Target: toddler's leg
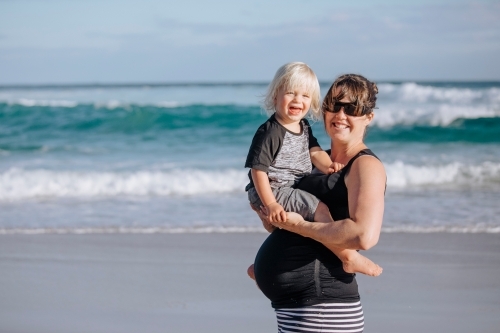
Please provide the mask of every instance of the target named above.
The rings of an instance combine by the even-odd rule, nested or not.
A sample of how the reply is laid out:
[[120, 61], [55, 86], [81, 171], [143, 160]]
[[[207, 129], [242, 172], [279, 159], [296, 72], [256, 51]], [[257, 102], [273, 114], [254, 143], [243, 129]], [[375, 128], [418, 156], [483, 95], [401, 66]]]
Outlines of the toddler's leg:
[[[361, 254], [354, 250], [342, 249], [327, 245], [324, 245], [329, 249], [342, 261], [344, 271], [351, 273], [360, 273], [372, 276], [379, 276], [382, 272], [382, 268]], [[329, 212], [328, 207], [324, 203], [320, 202], [316, 210], [314, 217], [314, 221], [329, 222], [334, 222], [334, 221]]]
[[247, 272], [248, 275], [251, 279], [256, 280], [255, 277], [254, 268], [254, 264], [253, 264], [248, 267]]

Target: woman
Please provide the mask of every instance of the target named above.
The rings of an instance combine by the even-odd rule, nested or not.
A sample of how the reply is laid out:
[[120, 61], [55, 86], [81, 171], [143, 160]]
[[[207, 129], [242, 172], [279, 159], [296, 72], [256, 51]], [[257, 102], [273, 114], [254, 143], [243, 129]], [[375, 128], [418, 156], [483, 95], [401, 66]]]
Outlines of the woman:
[[297, 187], [312, 193], [327, 205], [335, 222], [308, 222], [296, 213], [288, 213], [287, 221], [269, 224], [262, 212], [258, 212], [267, 230], [271, 231], [276, 228], [262, 245], [256, 257], [254, 271], [257, 284], [262, 291], [271, 301], [277, 315], [279, 332], [362, 332], [364, 327], [363, 315], [355, 275], [344, 271], [340, 260], [323, 245], [330, 245], [338, 248], [367, 250], [378, 242], [383, 216], [386, 175], [382, 164], [363, 142], [366, 129], [374, 117], [377, 89], [376, 85], [360, 75], [349, 74], [341, 76], [335, 81], [326, 95], [322, 106], [325, 128], [331, 139], [330, 160], [346, 165], [340, 172], [330, 175], [314, 174], [304, 178]]

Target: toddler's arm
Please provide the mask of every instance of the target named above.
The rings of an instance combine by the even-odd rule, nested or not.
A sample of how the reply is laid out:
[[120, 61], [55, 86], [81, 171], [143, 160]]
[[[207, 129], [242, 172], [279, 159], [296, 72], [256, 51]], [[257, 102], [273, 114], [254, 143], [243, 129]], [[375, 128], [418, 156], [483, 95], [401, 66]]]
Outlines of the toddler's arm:
[[311, 160], [316, 168], [322, 172], [326, 174], [330, 174], [338, 171], [344, 167], [344, 165], [340, 163], [336, 162], [332, 162], [329, 155], [319, 147], [314, 147], [310, 149], [310, 154]]
[[269, 183], [269, 179], [267, 175], [264, 171], [258, 170], [252, 168], [251, 173], [252, 179], [260, 199], [268, 216], [270, 222], [284, 222], [287, 218], [286, 213], [283, 208], [276, 200], [272, 191]]
[[345, 165], [338, 162], [334, 162], [329, 166], [335, 171], [333, 172], [337, 172], [343, 168], [344, 168]]

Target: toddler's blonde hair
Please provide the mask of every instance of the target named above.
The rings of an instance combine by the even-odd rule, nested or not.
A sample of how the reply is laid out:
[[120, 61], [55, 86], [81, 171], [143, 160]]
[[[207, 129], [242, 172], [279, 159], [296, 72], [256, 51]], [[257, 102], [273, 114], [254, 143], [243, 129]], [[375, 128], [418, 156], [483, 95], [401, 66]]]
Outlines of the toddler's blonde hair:
[[321, 120], [322, 116], [320, 100], [320, 88], [318, 80], [315, 74], [309, 66], [302, 62], [291, 62], [280, 67], [277, 71], [272, 81], [269, 85], [263, 103], [269, 115], [275, 112], [276, 100], [279, 90], [282, 89], [288, 90], [300, 87], [304, 87], [310, 94], [311, 99], [310, 112], [311, 117], [315, 120]]

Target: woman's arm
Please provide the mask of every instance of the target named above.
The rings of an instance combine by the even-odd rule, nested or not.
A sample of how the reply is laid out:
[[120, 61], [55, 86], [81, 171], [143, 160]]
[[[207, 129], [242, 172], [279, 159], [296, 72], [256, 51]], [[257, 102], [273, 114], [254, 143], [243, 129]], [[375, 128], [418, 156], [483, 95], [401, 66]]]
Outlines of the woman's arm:
[[315, 240], [324, 244], [346, 249], [360, 249], [365, 250], [374, 246], [378, 241], [382, 224], [384, 208], [384, 197], [386, 178], [384, 167], [379, 160], [371, 156], [362, 156], [354, 162], [345, 180], [348, 191], [349, 211], [350, 218], [333, 222], [313, 222], [304, 221], [300, 215], [293, 213], [288, 213], [288, 220], [283, 223], [272, 223], [276, 226]]

